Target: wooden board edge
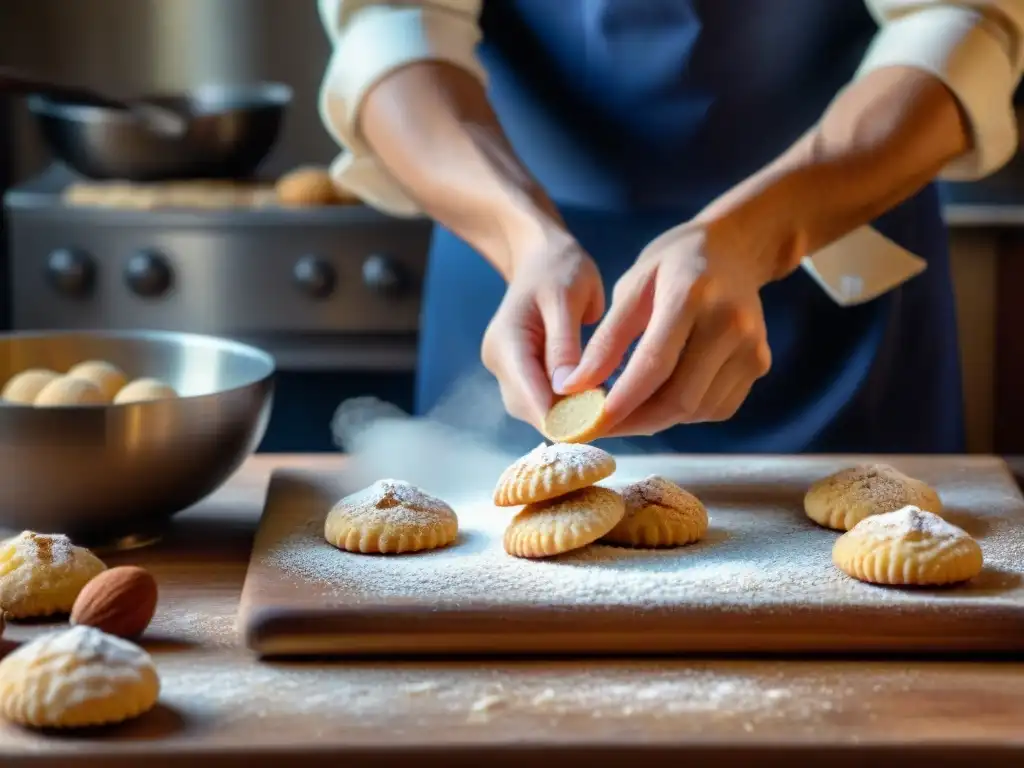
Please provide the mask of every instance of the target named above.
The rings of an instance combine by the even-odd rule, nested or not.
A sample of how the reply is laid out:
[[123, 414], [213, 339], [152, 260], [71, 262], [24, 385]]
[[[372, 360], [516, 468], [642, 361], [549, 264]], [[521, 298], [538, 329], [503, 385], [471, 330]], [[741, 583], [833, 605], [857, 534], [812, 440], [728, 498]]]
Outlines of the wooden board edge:
[[284, 482], [286, 477], [295, 475], [297, 470], [290, 468], [277, 468], [272, 471], [264, 493], [263, 504], [247, 562], [245, 575], [239, 599], [235, 630], [243, 646], [255, 650], [253, 643], [258, 643], [258, 634], [255, 630], [259, 625], [259, 616], [264, 612], [254, 606], [254, 593], [256, 589], [253, 564], [256, 553], [265, 549], [265, 541], [269, 535], [268, 530], [265, 524], [270, 502], [274, 495], [275, 487]]
[[[246, 625], [246, 647], [263, 656], [498, 655], [708, 654], [833, 655], [868, 653], [906, 653], [923, 654], [1024, 652], [1024, 610], [1010, 606], [979, 608], [976, 620], [960, 612], [955, 617], [941, 610], [909, 613], [892, 612], [886, 606], [861, 606], [826, 622], [813, 608], [777, 613], [778, 606], [766, 606], [759, 610], [691, 609], [682, 620], [674, 621], [670, 613], [651, 611], [645, 613], [574, 611], [569, 623], [554, 610], [535, 609], [506, 613], [504, 625], [495, 630], [493, 617], [461, 610], [439, 610], [417, 620], [420, 626], [411, 631], [408, 616], [399, 608], [376, 607], [311, 611], [269, 607], [253, 611]], [[886, 631], [868, 635], [858, 634], [855, 628], [869, 622], [877, 627], [884, 621]], [[748, 634], [752, 622], [759, 625], [756, 633]], [[976, 629], [965, 633], [965, 625]]]

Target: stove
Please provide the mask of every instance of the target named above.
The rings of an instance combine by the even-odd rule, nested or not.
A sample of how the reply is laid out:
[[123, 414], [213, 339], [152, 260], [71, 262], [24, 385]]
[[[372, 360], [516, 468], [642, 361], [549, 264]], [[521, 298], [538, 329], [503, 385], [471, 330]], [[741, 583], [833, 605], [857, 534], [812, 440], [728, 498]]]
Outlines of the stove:
[[339, 402], [349, 396], [371, 394], [411, 408], [421, 287], [431, 232], [429, 219], [395, 219], [363, 206], [316, 208], [243, 207], [210, 209], [138, 209], [89, 207], [68, 203], [64, 192], [79, 180], [61, 166], [54, 166], [37, 178], [5, 194], [11, 329], [154, 329], [202, 333], [237, 339], [274, 354], [280, 370], [274, 415], [261, 451], [331, 451], [330, 419]]

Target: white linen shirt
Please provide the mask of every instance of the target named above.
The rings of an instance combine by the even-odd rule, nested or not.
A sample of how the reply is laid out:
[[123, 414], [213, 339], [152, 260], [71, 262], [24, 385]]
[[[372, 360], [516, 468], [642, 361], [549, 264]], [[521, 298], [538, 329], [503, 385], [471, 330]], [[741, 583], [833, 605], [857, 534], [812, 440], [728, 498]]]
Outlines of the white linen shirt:
[[[444, 61], [465, 69], [486, 84], [486, 74], [475, 52], [481, 37], [479, 21], [483, 0], [318, 0], [321, 18], [334, 48], [320, 92], [320, 119], [343, 150], [330, 168], [334, 181], [374, 208], [402, 218], [421, 215], [420, 209], [376, 159], [358, 132], [358, 110], [370, 88], [394, 70], [417, 61]], [[854, 78], [893, 64], [921, 69], [939, 78], [958, 99], [973, 137], [972, 150], [947, 165], [940, 175], [944, 180], [978, 180], [1005, 165], [1017, 151], [1018, 133], [1012, 98], [1024, 72], [1024, 0], [864, 0], [880, 27]], [[925, 261], [894, 244], [870, 226], [863, 226], [803, 260], [802, 266], [836, 302], [847, 305], [865, 302], [905, 282], [925, 268]]]

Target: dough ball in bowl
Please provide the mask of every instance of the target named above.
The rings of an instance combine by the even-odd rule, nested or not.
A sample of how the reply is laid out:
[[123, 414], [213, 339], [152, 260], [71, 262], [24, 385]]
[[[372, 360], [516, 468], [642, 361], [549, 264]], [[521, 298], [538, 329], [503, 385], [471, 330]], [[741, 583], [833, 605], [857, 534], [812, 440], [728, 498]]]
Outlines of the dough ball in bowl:
[[178, 394], [174, 389], [165, 383], [153, 378], [142, 378], [133, 381], [120, 390], [114, 399], [116, 405], [178, 398]]
[[80, 363], [70, 369], [66, 375], [69, 377], [89, 381], [99, 389], [107, 402], [112, 402], [117, 393], [127, 384], [127, 377], [119, 368], [106, 361], [93, 360]]
[[25, 405], [32, 405], [42, 390], [49, 384], [60, 377], [58, 373], [46, 369], [36, 368], [24, 371], [12, 377], [7, 383], [0, 394], [0, 399], [10, 403]]
[[36, 408], [49, 407], [69, 407], [103, 405], [107, 403], [100, 389], [94, 384], [88, 381], [65, 376], [54, 379], [40, 391], [34, 403]]

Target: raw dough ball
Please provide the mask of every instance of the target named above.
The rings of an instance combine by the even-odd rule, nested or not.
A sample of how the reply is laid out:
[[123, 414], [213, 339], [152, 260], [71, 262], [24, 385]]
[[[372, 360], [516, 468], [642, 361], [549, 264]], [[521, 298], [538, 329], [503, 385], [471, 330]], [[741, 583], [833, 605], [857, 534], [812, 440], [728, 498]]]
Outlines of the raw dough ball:
[[150, 655], [133, 643], [87, 626], [76, 627], [40, 636], [24, 644], [0, 661], [0, 714], [9, 721], [22, 725], [45, 728], [69, 728], [113, 724], [141, 715], [155, 705], [159, 696], [160, 682]]
[[966, 581], [981, 572], [983, 565], [982, 549], [969, 534], [934, 514], [909, 505], [898, 510], [865, 518], [835, 541], [832, 555], [834, 564], [847, 575], [865, 582], [888, 585], [915, 586], [942, 585]]
[[457, 539], [458, 521], [454, 510], [446, 503], [403, 481], [383, 479], [358, 492], [342, 498], [330, 511], [325, 522], [325, 539], [334, 546], [351, 552], [372, 553], [400, 553], [427, 550], [445, 546]]
[[127, 379], [123, 372], [118, 368], [110, 363], [103, 361], [86, 361], [79, 364], [70, 369], [66, 375], [72, 378], [81, 379], [93, 383], [102, 393], [107, 403], [112, 402], [117, 393], [126, 385]]
[[560, 554], [583, 547], [603, 537], [622, 520], [625, 510], [624, 500], [618, 493], [607, 488], [593, 486], [565, 494], [558, 498], [527, 505], [513, 518], [504, 535], [504, 548], [509, 555], [525, 558], [540, 558]]
[[9, 618], [30, 618], [69, 613], [80, 591], [91, 579], [106, 568], [103, 562], [87, 549], [73, 545], [66, 535], [58, 534], [45, 534], [26, 531], [0, 543], [0, 609], [6, 612]]
[[283, 205], [305, 207], [311, 207], [335, 205], [344, 202], [327, 170], [321, 168], [307, 167], [293, 170], [280, 178], [275, 186], [279, 202]]
[[626, 510], [623, 519], [607, 534], [603, 537], [602, 541], [619, 545], [652, 548], [681, 546], [698, 541], [707, 531], [709, 520], [707, 510], [697, 498], [677, 485], [659, 476], [652, 475], [643, 480], [630, 484], [622, 490]]
[[114, 398], [114, 404], [124, 404], [178, 398], [177, 392], [170, 386], [158, 380], [150, 378], [144, 378], [133, 381], [120, 390]]
[[88, 381], [65, 376], [53, 380], [40, 391], [34, 403], [34, 407], [65, 407], [103, 405], [107, 403], [100, 389], [94, 384]]
[[543, 431], [546, 437], [553, 442], [572, 443], [586, 443], [599, 437], [602, 424], [603, 408], [606, 396], [602, 389], [594, 389], [559, 398], [551, 407], [545, 417], [543, 425]]
[[26, 405], [32, 405], [42, 390], [53, 381], [61, 377], [54, 371], [43, 369], [29, 369], [16, 375], [9, 380], [0, 394], [0, 398], [8, 402]]
[[887, 464], [870, 464], [857, 466], [840, 471], [813, 484], [805, 495], [804, 505], [806, 514], [820, 525], [838, 530], [848, 530], [868, 516], [891, 512], [911, 504], [936, 514], [942, 514], [942, 505], [937, 492], [923, 482], [910, 477]]
[[563, 494], [590, 486], [609, 476], [615, 471], [616, 465], [614, 458], [602, 449], [584, 444], [558, 443], [550, 446], [542, 444], [507, 468], [500, 477], [494, 492], [494, 503], [498, 506], [513, 506], [538, 502], [557, 497]]

